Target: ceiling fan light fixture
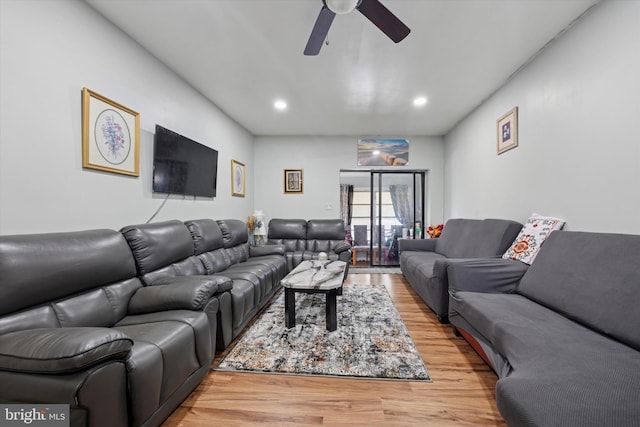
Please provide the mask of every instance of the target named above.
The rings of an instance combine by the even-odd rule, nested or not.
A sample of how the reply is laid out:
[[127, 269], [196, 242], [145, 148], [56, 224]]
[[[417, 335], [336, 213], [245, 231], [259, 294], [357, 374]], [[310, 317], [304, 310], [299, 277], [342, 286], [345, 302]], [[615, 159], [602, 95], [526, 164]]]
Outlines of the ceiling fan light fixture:
[[333, 12], [337, 14], [345, 14], [349, 13], [355, 9], [359, 5], [360, 0], [325, 0], [326, 6]]
[[279, 111], [283, 111], [286, 110], [288, 106], [286, 101], [282, 100], [283, 99], [279, 99], [274, 102], [274, 108]]
[[421, 107], [427, 104], [428, 100], [426, 97], [423, 96], [419, 96], [415, 98], [414, 97], [413, 104], [416, 107]]

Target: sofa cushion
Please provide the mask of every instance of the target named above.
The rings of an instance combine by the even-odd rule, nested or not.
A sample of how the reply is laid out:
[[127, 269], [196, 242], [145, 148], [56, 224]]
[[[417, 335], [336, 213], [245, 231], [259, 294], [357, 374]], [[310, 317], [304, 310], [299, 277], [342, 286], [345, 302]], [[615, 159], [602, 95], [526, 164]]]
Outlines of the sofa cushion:
[[340, 219], [315, 219], [307, 221], [307, 230], [306, 239], [311, 240], [315, 239], [322, 240], [344, 241], [345, 237], [344, 222]]
[[128, 226], [120, 230], [127, 240], [135, 259], [139, 274], [143, 275], [194, 255], [194, 245], [191, 234], [185, 224], [177, 220], [163, 222]]
[[510, 259], [517, 260], [529, 265], [533, 262], [545, 240], [552, 232], [562, 229], [565, 223], [562, 219], [537, 215], [533, 214], [527, 221], [514, 241], [502, 256], [505, 259]]
[[111, 230], [90, 230], [74, 232], [8, 236], [0, 236], [0, 315], [14, 312], [122, 280], [135, 277], [136, 273], [134, 260], [125, 240], [118, 232]]
[[185, 309], [197, 311], [202, 309], [207, 302], [218, 290], [220, 284], [226, 284], [226, 288], [230, 288], [230, 279], [219, 276], [183, 276], [163, 280], [150, 287], [145, 287], [138, 289], [129, 302], [129, 314], [136, 314], [179, 309]]
[[[455, 292], [450, 300], [452, 324], [464, 328], [467, 323], [473, 326], [473, 334], [479, 334], [480, 341], [491, 343], [493, 349], [508, 361], [507, 366], [497, 371], [500, 376], [496, 392], [498, 408], [509, 425], [562, 426], [600, 427], [605, 425], [632, 426], [640, 415], [640, 359], [637, 350], [579, 324], [544, 306], [518, 294], [487, 294], [475, 292]], [[523, 424], [523, 420], [531, 420], [531, 424]]]
[[224, 247], [224, 242], [222, 230], [216, 221], [212, 219], [202, 219], [198, 220], [184, 221], [191, 234], [194, 244], [195, 254], [198, 255], [207, 252], [213, 251]]
[[437, 240], [436, 251], [448, 258], [473, 258], [501, 256], [511, 243], [522, 227], [519, 222], [502, 219], [485, 219], [481, 220], [471, 219], [449, 219], [446, 224], [441, 235]]
[[216, 220], [222, 233], [224, 245], [225, 248], [233, 248], [248, 242], [248, 229], [245, 223], [242, 220], [229, 219], [225, 220]]
[[107, 328], [41, 328], [13, 332], [0, 336], [0, 369], [12, 371], [55, 374], [79, 371], [108, 360], [115, 359], [124, 360], [132, 347], [133, 342], [126, 334]]
[[302, 251], [306, 249], [307, 227], [307, 221], [302, 219], [287, 219], [275, 218], [270, 220], [268, 230], [268, 244], [282, 244], [287, 252]]
[[640, 270], [638, 266], [638, 253], [640, 253], [640, 236], [619, 234], [557, 231], [550, 235], [537, 257], [517, 287], [517, 292], [575, 321], [613, 337], [639, 350], [640, 349], [640, 309]]

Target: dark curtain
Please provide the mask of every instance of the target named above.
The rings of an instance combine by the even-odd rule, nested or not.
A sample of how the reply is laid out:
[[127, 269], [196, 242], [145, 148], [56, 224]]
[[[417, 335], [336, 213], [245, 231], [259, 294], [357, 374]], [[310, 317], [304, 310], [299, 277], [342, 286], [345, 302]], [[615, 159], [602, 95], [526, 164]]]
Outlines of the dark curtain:
[[353, 198], [354, 186], [347, 184], [341, 184], [340, 187], [341, 216], [345, 226], [345, 240], [351, 242], [351, 228], [352, 214]]

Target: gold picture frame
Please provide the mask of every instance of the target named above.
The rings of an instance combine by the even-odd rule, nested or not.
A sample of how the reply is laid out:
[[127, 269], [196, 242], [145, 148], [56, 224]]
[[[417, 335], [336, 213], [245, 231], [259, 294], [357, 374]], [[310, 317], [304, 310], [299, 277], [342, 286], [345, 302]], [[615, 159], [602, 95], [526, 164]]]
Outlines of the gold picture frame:
[[245, 164], [235, 160], [231, 160], [231, 178], [232, 196], [241, 197], [245, 197], [246, 187]]
[[284, 194], [303, 194], [303, 169], [284, 169]]
[[518, 146], [518, 107], [515, 107], [497, 120], [497, 154], [501, 154]]
[[82, 167], [132, 176], [139, 177], [139, 150], [140, 118], [138, 113], [97, 93], [92, 91], [85, 87], [82, 91]]

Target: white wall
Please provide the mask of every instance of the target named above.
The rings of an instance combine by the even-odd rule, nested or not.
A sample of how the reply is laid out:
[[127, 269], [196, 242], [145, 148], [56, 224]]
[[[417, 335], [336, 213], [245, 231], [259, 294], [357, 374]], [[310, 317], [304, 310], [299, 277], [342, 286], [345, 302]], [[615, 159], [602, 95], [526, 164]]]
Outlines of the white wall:
[[[84, 3], [76, 0], [0, 0], [0, 234], [29, 233], [97, 228], [115, 228], [147, 221], [161, 204], [164, 196], [151, 194], [153, 135], [156, 122], [219, 151], [218, 195], [215, 199], [171, 197], [155, 220], [203, 218], [243, 218], [253, 210], [251, 197], [253, 137], [139, 46]], [[85, 86], [140, 113], [141, 123], [141, 161], [139, 178], [81, 169], [81, 89]], [[232, 158], [247, 163], [247, 198], [231, 197], [230, 164]]]
[[[576, 230], [640, 233], [640, 143], [638, 125], [640, 119], [640, 2], [623, 0], [602, 2], [546, 50], [510, 82], [446, 136], [445, 185], [445, 217], [504, 217], [524, 221], [533, 212], [564, 217], [568, 222], [567, 229]], [[519, 147], [496, 156], [496, 119], [514, 106], [519, 106]]]
[[[273, 218], [298, 218], [309, 219], [340, 218], [339, 186], [340, 170], [367, 170], [371, 168], [357, 167], [357, 136], [318, 137], [310, 136], [302, 136], [296, 137], [284, 136], [282, 137], [256, 137], [254, 156], [254, 206], [264, 211], [266, 220]], [[395, 135], [394, 138], [407, 138], [410, 144], [409, 165], [405, 167], [381, 167], [375, 169], [412, 170], [428, 170], [427, 179], [427, 223], [440, 223], [443, 217], [444, 142], [442, 137], [409, 136]], [[304, 194], [283, 194], [283, 169], [304, 169]]]

